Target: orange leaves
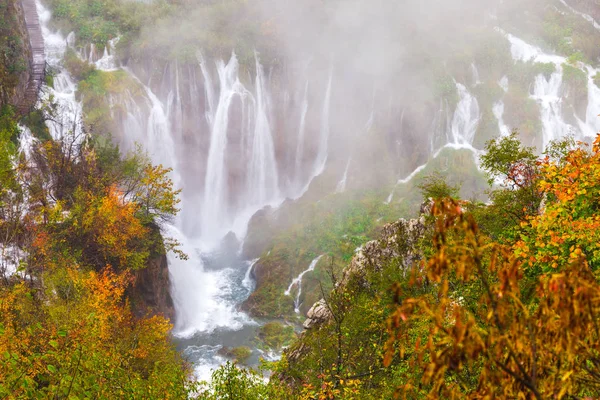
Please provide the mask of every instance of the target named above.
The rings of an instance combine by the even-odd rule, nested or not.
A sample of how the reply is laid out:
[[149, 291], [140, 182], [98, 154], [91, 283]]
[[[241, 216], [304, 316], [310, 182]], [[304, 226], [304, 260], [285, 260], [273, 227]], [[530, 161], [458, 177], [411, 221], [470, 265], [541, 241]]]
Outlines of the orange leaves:
[[[577, 211], [562, 214], [550, 202], [547, 215], [554, 217], [549, 220], [543, 215], [535, 216], [519, 240], [511, 246], [492, 243], [481, 235], [468, 217], [443, 204], [436, 209], [435, 253], [426, 264], [426, 273], [434, 283], [422, 295], [412, 298], [404, 298], [398, 293], [398, 304], [389, 321], [390, 338], [386, 346], [385, 365], [390, 365], [396, 352], [407, 358], [411, 368], [421, 372], [420, 381], [412, 380], [405, 384], [417, 394], [443, 397], [552, 398], [589, 394], [600, 395], [600, 330], [597, 325], [600, 314], [600, 286], [592, 270], [590, 246], [597, 246], [584, 241], [597, 234], [596, 216], [577, 218]], [[416, 324], [426, 324], [429, 328], [425, 347], [420, 336], [413, 346], [409, 346], [411, 330]], [[540, 274], [539, 263], [551, 264], [551, 273]], [[476, 385], [460, 387], [474, 375], [480, 377]], [[470, 303], [464, 304], [463, 296], [470, 296]], [[567, 253], [555, 253], [559, 248], [565, 249]], [[562, 208], [568, 207], [559, 200]]]
[[98, 206], [90, 209], [83, 219], [91, 223], [87, 226], [93, 233], [93, 238], [100, 246], [99, 250], [106, 260], [117, 258], [121, 266], [136, 268], [143, 266], [140, 261], [144, 261], [147, 254], [142, 254], [142, 260], [135, 245], [143, 240], [148, 233], [148, 231], [135, 216], [138, 207], [131, 203], [123, 203], [119, 192], [114, 187], [109, 190], [106, 196], [101, 199]]

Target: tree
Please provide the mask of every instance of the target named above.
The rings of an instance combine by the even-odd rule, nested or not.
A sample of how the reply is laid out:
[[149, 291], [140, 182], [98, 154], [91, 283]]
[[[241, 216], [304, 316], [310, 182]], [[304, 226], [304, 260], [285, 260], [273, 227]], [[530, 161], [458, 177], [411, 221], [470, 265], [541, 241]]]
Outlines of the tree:
[[[531, 296], [523, 284], [527, 267], [515, 250], [523, 246], [498, 244], [480, 232], [472, 215], [466, 214], [455, 200], [442, 200], [435, 205], [432, 212], [437, 221], [434, 239], [435, 254], [426, 263], [413, 269], [413, 285], [422, 285], [426, 278], [433, 286], [433, 290], [414, 297], [405, 296], [400, 286], [395, 294], [399, 304], [390, 319], [390, 338], [385, 363], [389, 365], [396, 356], [407, 357], [406, 362], [418, 372], [400, 387], [398, 393], [406, 398], [418, 395], [449, 398], [463, 397], [542, 398], [600, 396], [600, 332], [597, 327], [600, 310], [600, 287], [586, 258], [580, 255], [559, 260], [561, 273], [535, 275], [535, 296]], [[414, 326], [424, 321], [429, 325], [429, 333], [412, 344], [409, 336]]]
[[486, 144], [486, 153], [481, 156], [481, 167], [488, 173], [490, 186], [496, 187], [489, 192], [491, 205], [473, 209], [484, 231], [495, 239], [512, 238], [517, 234], [519, 223], [525, 220], [527, 216], [537, 213], [544, 195], [537, 184], [539, 180], [539, 170], [538, 159], [533, 148], [524, 147], [517, 137], [517, 133], [513, 132], [510, 136], [492, 140]]

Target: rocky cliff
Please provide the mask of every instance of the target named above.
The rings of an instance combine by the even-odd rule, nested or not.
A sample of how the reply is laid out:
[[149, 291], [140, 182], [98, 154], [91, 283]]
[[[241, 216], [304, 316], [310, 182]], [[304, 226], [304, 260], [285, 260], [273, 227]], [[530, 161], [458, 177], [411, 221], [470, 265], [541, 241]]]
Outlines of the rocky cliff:
[[133, 285], [129, 290], [128, 296], [131, 302], [132, 309], [135, 315], [141, 317], [149, 315], [161, 315], [174, 321], [174, 305], [170, 293], [170, 283], [167, 257], [163, 254], [150, 259], [146, 268], [134, 272], [134, 281]]
[[30, 76], [30, 62], [32, 59], [32, 52], [26, 23], [24, 10], [20, 1], [16, 0], [7, 0], [0, 3], [0, 48], [1, 52], [0, 61], [0, 107], [7, 105], [17, 105], [21, 103], [26, 92]]

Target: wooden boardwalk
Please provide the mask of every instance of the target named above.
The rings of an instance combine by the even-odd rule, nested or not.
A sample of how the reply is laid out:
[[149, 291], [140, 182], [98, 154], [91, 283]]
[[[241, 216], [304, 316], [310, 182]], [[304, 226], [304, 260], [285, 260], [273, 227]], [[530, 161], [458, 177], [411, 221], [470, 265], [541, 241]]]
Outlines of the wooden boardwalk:
[[23, 8], [27, 29], [29, 36], [29, 43], [31, 47], [31, 57], [29, 61], [30, 71], [30, 76], [26, 91], [21, 102], [16, 110], [23, 116], [34, 107], [37, 101], [40, 90], [45, 80], [46, 64], [44, 45], [44, 41], [37, 11], [35, 0], [21, 0], [21, 4]]

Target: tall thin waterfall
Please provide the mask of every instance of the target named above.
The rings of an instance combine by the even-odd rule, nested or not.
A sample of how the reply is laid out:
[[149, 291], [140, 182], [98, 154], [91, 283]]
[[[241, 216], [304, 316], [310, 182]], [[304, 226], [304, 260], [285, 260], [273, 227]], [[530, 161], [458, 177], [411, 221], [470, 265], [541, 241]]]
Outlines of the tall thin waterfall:
[[318, 153], [315, 162], [313, 170], [313, 175], [318, 176], [324, 171], [328, 156], [328, 143], [330, 131], [330, 115], [333, 73], [333, 66], [330, 70], [329, 78], [325, 95], [321, 123], [321, 129]]
[[308, 109], [308, 95], [309, 83], [307, 80], [305, 86], [301, 108], [299, 125], [296, 149], [295, 162], [295, 173], [297, 185], [303, 185], [303, 179], [304, 175], [302, 168], [302, 162], [304, 155], [304, 145], [306, 126], [306, 120]]
[[265, 85], [262, 67], [256, 57], [256, 75], [255, 124], [252, 143], [252, 153], [248, 170], [247, 189], [250, 206], [261, 206], [269, 202], [279, 198], [278, 179], [278, 172], [271, 129], [267, 114], [268, 94]]
[[501, 100], [494, 103], [492, 110], [494, 115], [498, 122], [498, 126], [499, 130], [501, 136], [507, 136], [511, 134], [509, 127], [505, 124], [504, 119], [505, 103]]
[[238, 76], [238, 61], [236, 55], [232, 54], [230, 61], [226, 64], [220, 60], [217, 64], [217, 69], [219, 77], [220, 91], [218, 102], [213, 114], [209, 118], [213, 122], [211, 126], [210, 145], [208, 156], [206, 178], [204, 192], [204, 200], [202, 210], [202, 236], [214, 235], [221, 236], [230, 225], [232, 220], [228, 206], [228, 191], [226, 155], [227, 143], [227, 136], [229, 124], [229, 112], [233, 99], [237, 97], [243, 102], [250, 94], [241, 83]]
[[480, 118], [480, 111], [477, 99], [467, 90], [465, 86], [457, 82], [456, 85], [460, 99], [453, 118], [451, 127], [452, 143], [462, 145], [471, 145], [475, 136]]

